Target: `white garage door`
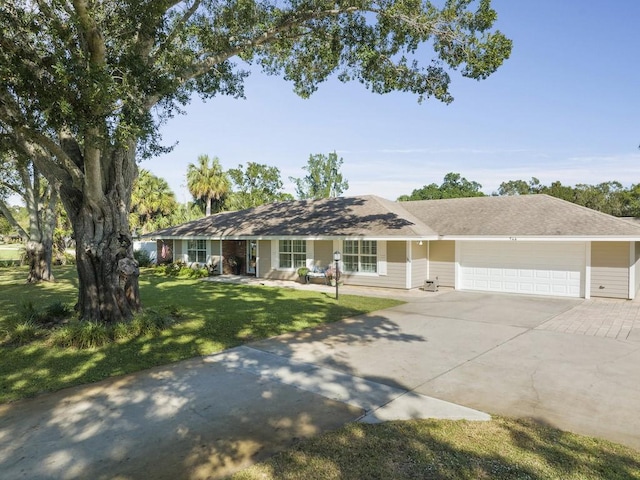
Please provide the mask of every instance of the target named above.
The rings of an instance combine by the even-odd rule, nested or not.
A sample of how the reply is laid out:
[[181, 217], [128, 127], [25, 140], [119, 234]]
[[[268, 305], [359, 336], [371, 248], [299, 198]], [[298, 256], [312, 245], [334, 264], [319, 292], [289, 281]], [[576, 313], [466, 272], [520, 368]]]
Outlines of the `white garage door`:
[[461, 279], [460, 285], [462, 289], [527, 294], [579, 297], [583, 294], [581, 286], [585, 269], [585, 244], [580, 242], [536, 242], [507, 241], [503, 242], [461, 242], [459, 258]]

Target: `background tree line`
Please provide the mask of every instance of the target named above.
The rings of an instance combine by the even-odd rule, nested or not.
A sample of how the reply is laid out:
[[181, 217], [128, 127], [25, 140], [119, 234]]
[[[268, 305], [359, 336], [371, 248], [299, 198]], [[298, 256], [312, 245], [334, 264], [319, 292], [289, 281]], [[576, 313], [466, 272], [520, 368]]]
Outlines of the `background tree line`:
[[[237, 167], [224, 171], [219, 158], [201, 154], [195, 163], [187, 164], [186, 185], [193, 198], [193, 202], [183, 205], [178, 203], [174, 194], [165, 180], [154, 175], [147, 170], [141, 170], [133, 186], [130, 223], [136, 233], [143, 234], [223, 211], [239, 210], [279, 201], [292, 201], [294, 196], [284, 191], [284, 186], [280, 171], [277, 167], [255, 162], [248, 162]], [[348, 182], [340, 171], [343, 161], [335, 152], [327, 154], [312, 154], [303, 168], [306, 174], [300, 178], [290, 177], [290, 181], [295, 185], [296, 194], [299, 199], [315, 199], [339, 196], [348, 189]]]
[[[640, 183], [625, 187], [619, 181], [607, 181], [595, 185], [583, 184], [578, 184], [574, 186], [564, 185], [559, 181], [555, 181], [548, 185], [541, 184], [538, 178], [533, 177], [529, 180], [510, 180], [501, 183], [497, 192], [493, 192], [492, 196], [501, 196], [539, 194], [545, 194], [604, 213], [620, 217], [640, 217]], [[468, 180], [457, 173], [451, 172], [445, 175], [442, 184], [431, 183], [420, 188], [413, 190], [411, 194], [399, 196], [398, 201], [441, 199], [486, 196], [481, 190], [483, 186], [477, 182]]]

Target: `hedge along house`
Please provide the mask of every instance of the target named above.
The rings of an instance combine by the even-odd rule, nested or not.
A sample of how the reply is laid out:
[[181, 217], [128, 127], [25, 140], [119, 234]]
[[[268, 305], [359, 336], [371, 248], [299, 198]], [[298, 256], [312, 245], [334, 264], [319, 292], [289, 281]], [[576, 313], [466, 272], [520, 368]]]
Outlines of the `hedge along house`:
[[341, 270], [345, 284], [407, 289], [420, 288], [426, 279], [437, 280], [440, 285], [468, 290], [590, 298], [594, 296], [634, 299], [640, 287], [640, 226], [546, 195], [483, 197], [405, 202], [394, 202], [373, 196], [352, 197], [276, 203], [234, 212], [225, 212], [147, 235], [158, 239], [158, 260], [171, 258], [165, 253], [173, 251], [173, 260], [215, 265], [218, 273], [231, 273], [230, 258], [242, 258], [242, 273], [268, 279], [296, 279], [299, 266], [324, 267], [332, 264], [334, 250], [342, 253]]

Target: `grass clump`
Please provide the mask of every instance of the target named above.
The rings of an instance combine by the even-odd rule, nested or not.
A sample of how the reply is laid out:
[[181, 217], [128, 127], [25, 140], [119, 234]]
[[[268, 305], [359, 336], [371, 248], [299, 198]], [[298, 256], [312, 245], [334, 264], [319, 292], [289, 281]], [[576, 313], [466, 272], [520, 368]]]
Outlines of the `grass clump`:
[[19, 322], [15, 324], [9, 333], [9, 342], [18, 345], [25, 345], [37, 339], [41, 335], [41, 330], [32, 320], [24, 320], [26, 321]]
[[64, 348], [91, 349], [100, 347], [110, 342], [112, 338], [108, 328], [105, 324], [94, 322], [87, 322], [73, 321], [52, 331], [49, 337], [51, 345]]
[[55, 301], [44, 308], [45, 319], [50, 321], [58, 319], [63, 319], [67, 318], [73, 314], [73, 308], [68, 304], [66, 304], [60, 301]]
[[63, 348], [90, 349], [98, 348], [113, 342], [124, 341], [142, 337], [155, 337], [174, 324], [175, 318], [165, 310], [148, 309], [136, 316], [129, 322], [119, 322], [112, 325], [107, 325], [102, 323], [74, 321], [53, 330], [49, 336], [51, 345]]
[[118, 338], [133, 338], [143, 336], [155, 336], [159, 334], [163, 331], [171, 327], [175, 322], [176, 318], [172, 316], [170, 312], [165, 309], [156, 309], [151, 308], [145, 309], [143, 313], [136, 315], [130, 323], [117, 324], [114, 328], [118, 328]]

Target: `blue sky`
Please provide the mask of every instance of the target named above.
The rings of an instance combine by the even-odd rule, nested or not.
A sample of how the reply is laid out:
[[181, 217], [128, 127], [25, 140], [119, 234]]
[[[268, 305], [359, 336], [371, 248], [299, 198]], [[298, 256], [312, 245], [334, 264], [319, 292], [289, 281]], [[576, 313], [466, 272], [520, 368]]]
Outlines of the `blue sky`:
[[343, 84], [336, 80], [326, 81], [310, 99], [304, 100], [293, 94], [291, 83], [255, 72], [245, 83], [246, 100], [219, 97], [202, 104], [197, 98], [187, 108], [187, 114], [170, 120], [162, 129], [165, 144], [179, 142], [172, 152], [140, 164], [168, 181], [181, 203], [190, 198], [184, 185], [187, 166], [201, 154], [219, 157], [225, 170], [250, 161], [279, 167], [287, 192], [295, 193], [288, 177], [301, 177], [309, 154], [336, 152], [344, 159], [342, 171], [351, 185], [345, 195], [375, 194], [392, 200], [428, 183], [440, 183], [447, 172], [457, 172], [482, 184], [484, 193], [494, 192], [503, 180], [538, 178], [546, 185], [557, 179], [568, 185], [618, 180], [626, 186], [640, 182], [640, 31], [637, 22], [640, 17], [640, 0], [536, 0], [532, 1], [494, 0], [493, 4], [499, 15], [498, 26], [514, 43], [511, 57], [492, 77], [478, 83], [452, 72], [454, 102], [448, 106], [429, 99], [420, 106], [411, 94], [374, 95], [359, 84]]

